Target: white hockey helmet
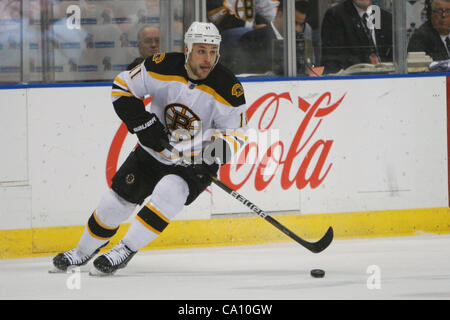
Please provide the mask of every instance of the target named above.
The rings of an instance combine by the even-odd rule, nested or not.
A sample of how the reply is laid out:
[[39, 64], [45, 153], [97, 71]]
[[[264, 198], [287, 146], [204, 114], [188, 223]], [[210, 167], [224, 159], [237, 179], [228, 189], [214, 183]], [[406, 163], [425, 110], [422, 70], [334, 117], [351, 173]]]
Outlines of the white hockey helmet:
[[[188, 50], [187, 57], [191, 53], [192, 49], [194, 43], [199, 43], [214, 44], [218, 45], [218, 50], [220, 50], [220, 43], [222, 38], [216, 26], [212, 23], [194, 21], [188, 29], [185, 34], [184, 41], [187, 46]], [[219, 53], [217, 59], [217, 61], [219, 57]]]

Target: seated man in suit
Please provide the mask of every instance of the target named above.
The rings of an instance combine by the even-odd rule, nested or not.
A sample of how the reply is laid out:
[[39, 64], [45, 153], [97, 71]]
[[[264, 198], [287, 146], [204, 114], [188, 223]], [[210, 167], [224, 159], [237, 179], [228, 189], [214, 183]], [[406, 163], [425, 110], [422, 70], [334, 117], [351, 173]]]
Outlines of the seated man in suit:
[[322, 64], [325, 68], [325, 73], [335, 73], [350, 66], [361, 63], [371, 63], [388, 62], [392, 61], [392, 15], [388, 12], [378, 7], [372, 6], [372, 0], [346, 0], [326, 10], [323, 21], [321, 33], [322, 41]]
[[450, 37], [449, 33], [450, 29], [450, 0], [433, 0], [428, 1], [427, 14], [428, 20], [414, 32], [409, 41], [408, 48], [408, 52], [424, 52], [431, 57], [434, 61], [438, 61], [450, 59]]

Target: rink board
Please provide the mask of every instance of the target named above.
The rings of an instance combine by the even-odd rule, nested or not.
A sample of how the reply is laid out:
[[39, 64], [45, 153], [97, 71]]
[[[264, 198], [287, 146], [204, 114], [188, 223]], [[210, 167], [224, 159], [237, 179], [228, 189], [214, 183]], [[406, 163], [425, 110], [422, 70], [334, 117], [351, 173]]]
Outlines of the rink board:
[[[329, 226], [333, 226], [335, 239], [365, 238], [420, 235], [425, 233], [440, 234], [450, 233], [450, 208], [437, 208], [431, 209], [403, 210], [304, 215], [284, 215], [273, 217], [304, 239], [313, 241], [323, 236]], [[195, 220], [173, 221], [157, 239], [141, 250], [212, 246], [245, 245], [294, 241], [260, 217], [236, 217], [234, 218], [220, 218], [204, 220]], [[55, 227], [15, 230], [0, 230], [0, 258], [14, 258], [53, 255], [58, 252], [66, 251], [76, 246], [84, 230], [84, 226], [67, 226], [63, 227]], [[129, 223], [122, 225], [104, 250], [108, 250], [117, 244], [129, 228]]]
[[[245, 163], [226, 165], [220, 172], [220, 178], [268, 212], [284, 213], [278, 217], [290, 228], [307, 237], [319, 237], [328, 225], [334, 225], [337, 237], [391, 236], [421, 232], [448, 232], [449, 179], [447, 82], [444, 76], [404, 77], [306, 81], [302, 80], [256, 81], [243, 82], [249, 109], [250, 147], [238, 155]], [[135, 145], [136, 137], [119, 131], [122, 124], [113, 111], [109, 96], [111, 87], [97, 84], [89, 86], [58, 85], [41, 87], [27, 86], [0, 90], [0, 106], [7, 117], [0, 119], [2, 156], [0, 170], [0, 257], [27, 256], [66, 249], [76, 243], [88, 218], [109, 185], [111, 175]], [[194, 202], [180, 213], [152, 247], [180, 247], [190, 245], [219, 245], [288, 240], [285, 236], [260, 218], [233, 218], [233, 214], [249, 214], [247, 208], [213, 185]], [[390, 230], [385, 228], [385, 217], [389, 217]], [[125, 232], [130, 218], [119, 233]], [[196, 230], [202, 230], [202, 236], [196, 234]]]

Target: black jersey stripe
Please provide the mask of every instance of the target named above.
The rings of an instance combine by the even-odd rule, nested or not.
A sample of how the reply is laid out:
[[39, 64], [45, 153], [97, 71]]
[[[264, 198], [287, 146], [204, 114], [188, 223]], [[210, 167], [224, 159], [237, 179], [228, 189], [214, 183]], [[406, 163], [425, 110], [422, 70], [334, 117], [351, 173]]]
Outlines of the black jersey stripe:
[[130, 93], [130, 91], [129, 90], [122, 87], [114, 83], [113, 84], [112, 88], [114, 91], [114, 89]]

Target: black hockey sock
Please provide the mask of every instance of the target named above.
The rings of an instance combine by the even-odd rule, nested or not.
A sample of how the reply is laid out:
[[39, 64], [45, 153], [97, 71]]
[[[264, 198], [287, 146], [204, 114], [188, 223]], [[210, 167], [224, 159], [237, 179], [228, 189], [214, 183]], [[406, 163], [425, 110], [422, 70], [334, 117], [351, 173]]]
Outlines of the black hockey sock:
[[90, 234], [90, 235], [99, 240], [108, 240], [115, 235], [119, 227], [109, 227], [103, 224], [98, 218], [95, 210], [88, 221], [87, 228]]

